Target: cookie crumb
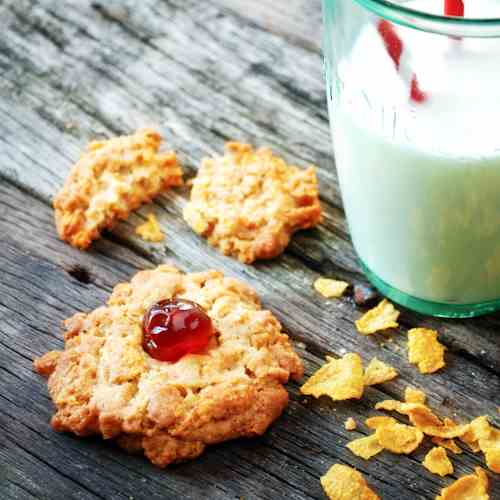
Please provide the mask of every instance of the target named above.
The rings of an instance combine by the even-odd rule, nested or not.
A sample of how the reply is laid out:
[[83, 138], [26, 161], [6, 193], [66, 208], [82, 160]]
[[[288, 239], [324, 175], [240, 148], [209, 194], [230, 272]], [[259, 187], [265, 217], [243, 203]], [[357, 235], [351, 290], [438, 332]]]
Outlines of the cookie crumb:
[[136, 228], [136, 233], [144, 240], [150, 242], [159, 242], [164, 240], [164, 235], [156, 217], [152, 212], [147, 215], [147, 221], [137, 227]]
[[357, 424], [353, 417], [348, 417], [344, 423], [344, 428], [349, 431], [352, 431], [356, 429], [357, 428]]

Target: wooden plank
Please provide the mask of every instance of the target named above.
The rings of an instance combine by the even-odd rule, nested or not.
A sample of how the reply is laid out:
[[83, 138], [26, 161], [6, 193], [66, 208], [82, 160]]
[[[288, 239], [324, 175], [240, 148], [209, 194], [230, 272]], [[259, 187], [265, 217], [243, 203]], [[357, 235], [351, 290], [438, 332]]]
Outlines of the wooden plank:
[[[351, 414], [360, 422], [377, 400], [400, 395], [408, 383], [428, 390], [432, 404], [441, 414], [469, 418], [484, 413], [496, 414], [500, 384], [498, 316], [466, 322], [429, 320], [404, 312], [401, 331], [392, 342], [363, 338], [356, 333], [352, 323], [361, 313], [349, 298], [327, 302], [313, 292], [311, 284], [319, 274], [334, 274], [355, 283], [363, 282], [348, 237], [332, 165], [319, 53], [290, 36], [290, 28], [265, 30], [261, 15], [268, 11], [274, 27], [282, 24], [271, 3], [262, 3], [259, 15], [241, 11], [237, 1], [206, 2], [202, 10], [195, 1], [106, 2], [105, 7], [90, 3], [8, 1], [0, 6], [0, 15], [8, 28], [0, 41], [0, 115], [0, 174], [6, 179], [0, 186], [0, 232], [8, 236], [0, 243], [0, 318], [0, 366], [9, 370], [0, 380], [1, 392], [10, 399], [4, 408], [8, 419], [19, 418], [9, 433], [22, 438], [8, 443], [8, 495], [17, 494], [24, 484], [14, 472], [20, 468], [33, 484], [39, 476], [36, 469], [55, 475], [42, 460], [50, 458], [77, 494], [114, 496], [208, 498], [323, 498], [318, 479], [335, 460], [349, 463], [361, 469], [384, 498], [432, 498], [443, 483], [416, 464], [423, 454], [402, 458], [386, 454], [365, 464], [343, 447], [348, 440], [367, 432], [347, 433], [341, 423]], [[368, 391], [362, 402], [338, 404], [302, 399], [292, 384], [292, 402], [286, 414], [262, 440], [229, 443], [212, 449], [201, 459], [165, 472], [155, 470], [141, 458], [131, 458], [99, 441], [80, 440], [52, 433], [47, 426], [50, 408], [42, 381], [30, 371], [30, 357], [61, 345], [57, 324], [76, 310], [87, 310], [101, 304], [115, 283], [127, 279], [135, 270], [169, 260], [187, 271], [214, 267], [252, 283], [295, 340], [309, 374], [320, 365], [325, 354], [359, 350], [366, 361], [375, 355], [398, 368], [401, 379]], [[165, 245], [146, 245], [133, 235], [134, 227], [151, 208], [144, 208], [95, 245], [91, 252], [81, 253], [57, 241], [48, 204], [85, 142], [94, 136], [125, 132], [147, 123], [160, 127], [179, 154], [190, 175], [203, 155], [220, 150], [226, 136], [273, 146], [279, 152], [301, 164], [318, 163], [327, 219], [320, 229], [298, 235], [285, 255], [274, 261], [246, 267], [213, 251], [182, 222], [180, 213], [188, 192], [183, 188], [160, 198], [153, 206], [168, 237]], [[406, 360], [404, 330], [421, 323], [438, 328], [449, 349], [447, 369], [441, 374], [424, 378]], [[455, 459], [456, 477], [482, 461], [480, 457], [465, 453]], [[100, 476], [82, 474], [76, 465], [99, 470]], [[292, 12], [300, 12], [304, 3], [290, 1]], [[50, 498], [63, 498], [54, 485]], [[39, 495], [32, 483], [25, 494]], [[492, 491], [500, 493], [497, 480]]]
[[[31, 371], [31, 358], [49, 349], [61, 347], [57, 324], [76, 310], [87, 310], [102, 302], [109, 291], [109, 281], [124, 279], [124, 275], [136, 267], [150, 267], [156, 261], [146, 259], [123, 247], [119, 258], [112, 267], [108, 261], [114, 253], [116, 245], [113, 241], [101, 240], [91, 252], [81, 253], [58, 241], [53, 231], [52, 214], [49, 207], [5, 183], [0, 191], [0, 204], [3, 214], [0, 231], [8, 236], [0, 245], [0, 267], [9, 271], [0, 282], [0, 366], [8, 368], [0, 379], [1, 392], [8, 401], [2, 407], [12, 421], [7, 434], [18, 438], [12, 445], [23, 446], [32, 456], [56, 465], [69, 480], [85, 478], [81, 487], [91, 489], [97, 484], [112, 484], [104, 488], [105, 498], [111, 498], [115, 478], [134, 477], [135, 481], [119, 482], [120, 493], [142, 498], [150, 496], [194, 493], [191, 498], [198, 498], [202, 491], [209, 491], [212, 498], [228, 498], [231, 493], [249, 498], [278, 498], [283, 490], [292, 498], [322, 498], [317, 478], [335, 461], [347, 462], [361, 469], [386, 499], [401, 495], [400, 485], [389, 479], [395, 477], [404, 478], [407, 498], [429, 498], [437, 491], [439, 482], [416, 463], [423, 456], [424, 448], [416, 456], [402, 460], [398, 456], [386, 454], [369, 463], [356, 459], [344, 446], [347, 441], [367, 432], [348, 433], [343, 429], [342, 422], [351, 415], [359, 421], [374, 411], [370, 409], [377, 400], [400, 395], [406, 384], [421, 379], [420, 387], [440, 389], [445, 395], [457, 390], [437, 383], [457, 376], [453, 369], [429, 380], [415, 374], [414, 370], [384, 347], [374, 345], [373, 353], [398, 367], [403, 373], [402, 379], [377, 388], [370, 388], [361, 402], [334, 404], [324, 400], [312, 401], [299, 397], [295, 383], [292, 387], [292, 401], [284, 417], [261, 439], [249, 442], [240, 441], [213, 448], [201, 459], [168, 471], [170, 490], [165, 489], [158, 472], [141, 459], [129, 457], [98, 440], [80, 440], [51, 432], [48, 423], [51, 406], [46, 395], [43, 381]], [[316, 311], [300, 310], [306, 330], [294, 325], [296, 294], [281, 287], [276, 291], [269, 290], [265, 300], [273, 309], [279, 311], [292, 335], [298, 338], [297, 348], [304, 359], [309, 373], [319, 365], [325, 352], [342, 353], [342, 348], [335, 339], [318, 341], [315, 334], [329, 327], [323, 320], [317, 327], [311, 327]], [[454, 460], [458, 476], [482, 461], [478, 456], [465, 453]], [[431, 390], [431, 402], [443, 412], [452, 416], [461, 402], [447, 402], [451, 407], [443, 406], [435, 390]], [[91, 269], [89, 282], [81, 282], [68, 272], [77, 262], [81, 269]], [[22, 461], [22, 470], [36, 483], [33, 474], [44, 465]], [[85, 470], [99, 469], [101, 477], [77, 473], [74, 463]], [[149, 490], [142, 490], [141, 477], [156, 478]], [[18, 469], [17, 461], [8, 460], [10, 476]], [[272, 275], [260, 288], [274, 287]], [[259, 282], [269, 274], [260, 270], [261, 275], [251, 279]], [[184, 268], [191, 256], [176, 260]], [[490, 376], [469, 364], [482, 377]], [[30, 221], [30, 214], [36, 214], [36, 225]], [[224, 265], [223, 269], [233, 274], [230, 266]], [[287, 310], [282, 310], [284, 300], [289, 306]], [[363, 346], [363, 356], [370, 351]], [[137, 496], [138, 483], [142, 492]], [[282, 474], [285, 463], [287, 474]], [[461, 416], [466, 416], [460, 407]]]
[[252, 4], [252, 8], [248, 8], [248, 3], [244, 0], [219, 0], [218, 4], [226, 6], [233, 12], [248, 19], [268, 31], [283, 37], [293, 44], [297, 44], [314, 51], [319, 52], [321, 45], [320, 37], [322, 24], [320, 0], [296, 0], [289, 2], [278, 2], [271, 0], [261, 0]]

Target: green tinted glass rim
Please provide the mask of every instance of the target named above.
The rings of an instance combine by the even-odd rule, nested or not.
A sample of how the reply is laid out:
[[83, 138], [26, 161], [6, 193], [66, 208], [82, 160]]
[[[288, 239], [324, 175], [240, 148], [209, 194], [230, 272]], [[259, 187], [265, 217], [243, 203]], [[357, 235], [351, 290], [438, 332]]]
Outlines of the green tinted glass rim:
[[394, 302], [406, 308], [421, 314], [445, 318], [469, 318], [481, 316], [495, 312], [500, 310], [500, 299], [471, 304], [438, 303], [415, 297], [405, 293], [391, 286], [375, 274], [358, 256], [361, 267], [371, 284], [380, 291], [382, 295]]
[[323, 0], [325, 9], [325, 13], [336, 3], [340, 1], [353, 1], [375, 14], [398, 24], [423, 31], [448, 35], [452, 35], [476, 37], [500, 37], [500, 18], [478, 18], [456, 17], [434, 14], [410, 8], [400, 4], [396, 4], [388, 0]]

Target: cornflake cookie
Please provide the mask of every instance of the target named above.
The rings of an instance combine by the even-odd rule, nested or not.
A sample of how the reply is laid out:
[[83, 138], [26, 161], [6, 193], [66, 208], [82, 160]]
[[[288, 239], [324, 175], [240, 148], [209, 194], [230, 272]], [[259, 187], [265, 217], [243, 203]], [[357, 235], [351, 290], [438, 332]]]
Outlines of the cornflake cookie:
[[487, 474], [479, 467], [475, 467], [475, 473], [461, 477], [448, 487], [443, 489], [440, 495], [436, 497], [436, 500], [489, 500], [490, 498], [489, 493], [488, 495], [489, 485]]
[[226, 144], [224, 156], [204, 159], [193, 183], [190, 201], [185, 207], [183, 214], [185, 220], [195, 232], [207, 238], [209, 244], [219, 249], [223, 254], [237, 257], [241, 262], [250, 263], [258, 259], [268, 259], [279, 255], [288, 244], [292, 233], [300, 229], [310, 228], [321, 221], [321, 211], [315, 170], [312, 166], [304, 170], [292, 165], [287, 165], [284, 160], [275, 156], [269, 148], [254, 149], [248, 144], [230, 142]]
[[161, 140], [160, 134], [151, 129], [142, 129], [132, 135], [113, 138], [108, 140], [91, 142], [71, 171], [63, 187], [54, 198], [55, 219], [57, 230], [61, 239], [80, 249], [86, 249], [94, 239], [98, 238], [102, 230], [111, 227], [117, 219], [126, 219], [130, 212], [172, 186], [182, 185], [182, 173], [174, 152], [158, 153]]
[[321, 477], [321, 484], [325, 492], [330, 500], [380, 500], [379, 496], [371, 490], [361, 473], [354, 469], [348, 466], [339, 464], [334, 464], [325, 475]]
[[[277, 320], [269, 311], [261, 309], [259, 299], [250, 287], [217, 271], [184, 274], [172, 267], [164, 265], [152, 270], [138, 272], [130, 282], [117, 285], [106, 305], [86, 314], [78, 313], [65, 322], [65, 350], [58, 354], [51, 352], [36, 360], [34, 364], [38, 372], [47, 376], [50, 395], [57, 409], [51, 424], [56, 431], [69, 431], [81, 436], [100, 434], [106, 439], [115, 438], [119, 445], [132, 452], [142, 452], [159, 467], [199, 456], [207, 445], [239, 437], [261, 436], [287, 405], [289, 395], [283, 386], [289, 378], [298, 379], [304, 374], [302, 364]], [[157, 361], [143, 349], [143, 317], [152, 305], [170, 298], [190, 300], [202, 307], [210, 319], [214, 330], [207, 348], [199, 354], [188, 354], [173, 362]]]

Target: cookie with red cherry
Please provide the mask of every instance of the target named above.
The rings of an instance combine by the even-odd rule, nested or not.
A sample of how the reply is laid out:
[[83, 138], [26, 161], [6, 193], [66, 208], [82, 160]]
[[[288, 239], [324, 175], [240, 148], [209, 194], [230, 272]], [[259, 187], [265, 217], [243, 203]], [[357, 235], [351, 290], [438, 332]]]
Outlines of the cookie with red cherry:
[[55, 430], [72, 432], [81, 436], [96, 434], [115, 439], [124, 448], [133, 452], [143, 452], [155, 465], [162, 466], [199, 456], [207, 445], [235, 438], [261, 435], [286, 407], [289, 395], [283, 386], [290, 378], [299, 379], [303, 373], [302, 363], [272, 312], [262, 309], [255, 291], [245, 284], [215, 271], [185, 274], [170, 266], [162, 265], [155, 269], [139, 272], [130, 282], [117, 285], [106, 305], [86, 314], [78, 313], [65, 322], [65, 348], [62, 352], [52, 351], [34, 361], [35, 370], [48, 378], [49, 393], [56, 408], [51, 424]]

